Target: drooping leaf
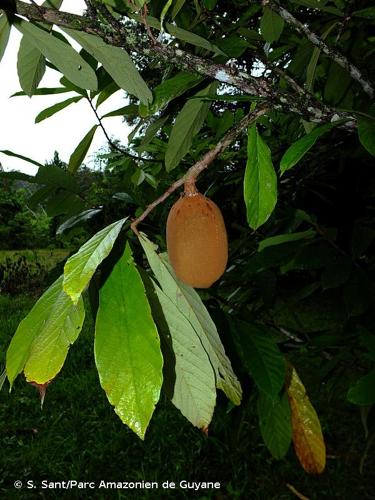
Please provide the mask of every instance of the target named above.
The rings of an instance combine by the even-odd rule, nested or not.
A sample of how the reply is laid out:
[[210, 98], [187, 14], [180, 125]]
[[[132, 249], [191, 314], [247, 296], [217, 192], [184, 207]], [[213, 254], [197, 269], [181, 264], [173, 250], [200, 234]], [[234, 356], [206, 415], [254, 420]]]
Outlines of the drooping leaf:
[[95, 133], [98, 125], [94, 125], [87, 133], [77, 146], [76, 148], [70, 157], [68, 165], [68, 171], [74, 174], [78, 170], [86, 156], [87, 153], [90, 147]]
[[85, 207], [83, 200], [77, 195], [65, 190], [59, 189], [53, 196], [49, 197], [48, 201], [46, 205], [46, 212], [49, 217], [55, 217], [59, 215], [63, 215], [70, 216], [77, 213], [81, 212]]
[[112, 111], [105, 114], [100, 118], [104, 118], [111, 117], [120, 116], [136, 116], [137, 114], [138, 107], [135, 105], [131, 104]]
[[136, 148], [138, 152], [140, 152], [144, 151], [145, 147], [150, 143], [155, 136], [157, 132], [161, 129], [170, 116], [166, 115], [151, 123], [147, 129], [139, 146]]
[[284, 154], [280, 162], [280, 169], [281, 173], [283, 173], [290, 169], [298, 163], [301, 159], [311, 148], [315, 143], [317, 139], [330, 130], [337, 124], [334, 123], [328, 123], [316, 128], [311, 132], [295, 142], [290, 146]]
[[247, 151], [247, 161], [244, 179], [244, 198], [247, 210], [247, 217], [248, 223], [251, 228], [256, 229], [267, 221], [271, 214], [276, 204], [277, 198], [277, 181], [276, 176], [272, 162], [270, 149], [262, 139], [257, 130], [256, 124], [249, 129]]
[[215, 325], [197, 292], [177, 279], [165, 256], [156, 253], [154, 245], [143, 234], [139, 238], [147, 257], [150, 266], [160, 285], [162, 290], [178, 309], [189, 321], [196, 332], [204, 348], [207, 353], [215, 373], [216, 387], [222, 389], [230, 400], [235, 404], [240, 404], [242, 392], [241, 387], [232, 369], [230, 361], [226, 355]]
[[63, 188], [67, 190], [75, 193], [79, 193], [80, 189], [75, 178], [70, 174], [61, 168], [56, 165], [41, 165], [38, 170], [37, 174], [35, 176], [35, 183], [42, 184], [51, 187], [59, 188]]
[[127, 244], [123, 255], [116, 264], [100, 291], [99, 303], [95, 331], [95, 360], [99, 375], [101, 385], [120, 419], [143, 439], [155, 407], [159, 399], [163, 376], [162, 372], [163, 362], [158, 333], [151, 315], [151, 311], [142, 281], [133, 259], [129, 244]]
[[74, 303], [76, 303], [89, 282], [95, 271], [100, 264], [109, 254], [127, 218], [124, 218], [106, 227], [97, 233], [80, 248], [77, 253], [70, 257], [67, 261], [64, 268], [64, 280], [63, 287], [66, 292]]
[[152, 101], [152, 93], [143, 79], [134, 63], [126, 51], [121, 48], [108, 45], [99, 37], [79, 31], [64, 28], [64, 31], [80, 44], [84, 49], [101, 63], [106, 71], [110, 74], [118, 86], [133, 95], [139, 98], [143, 103], [147, 104]]
[[86, 222], [102, 211], [102, 207], [98, 209], [89, 209], [71, 217], [65, 221], [58, 227], [56, 231], [56, 235], [62, 234], [67, 230], [81, 223]]
[[34, 93], [40, 82], [45, 72], [45, 59], [43, 55], [33, 44], [27, 36], [23, 36], [19, 48], [17, 62], [17, 68], [20, 85], [26, 94], [31, 97]]
[[26, 35], [32, 44], [53, 64], [70, 80], [80, 88], [92, 90], [96, 90], [97, 86], [97, 79], [94, 71], [88, 63], [69, 45], [65, 43], [51, 33], [48, 33], [30, 22], [25, 21], [17, 17], [15, 24], [16, 28], [24, 35]]
[[153, 90], [154, 98], [153, 102], [148, 106], [140, 105], [141, 116], [149, 116], [153, 115], [166, 106], [170, 101], [186, 92], [186, 91], [191, 89], [202, 81], [204, 79], [200, 76], [189, 72], [183, 71], [168, 79], [163, 81]]
[[319, 474], [323, 472], [326, 462], [326, 455], [325, 444], [318, 416], [307, 395], [305, 388], [300, 379], [294, 367], [291, 367], [290, 380], [287, 390], [292, 417], [292, 427], [293, 441], [296, 454], [302, 466], [306, 472], [313, 474]]
[[[190, 99], [185, 104], [177, 116], [169, 140], [165, 156], [166, 169], [169, 171], [173, 170], [190, 149], [195, 135], [197, 135], [201, 128], [207, 115], [211, 103], [201, 101], [200, 99]], [[196, 94], [197, 97], [209, 95], [216, 87], [216, 83], [209, 85], [203, 90]]]
[[266, 248], [269, 247], [281, 244], [299, 240], [304, 239], [310, 239], [314, 237], [317, 233], [312, 228], [301, 232], [282, 234], [272, 237], [266, 238], [259, 243], [258, 248], [258, 252], [260, 252]]
[[286, 371], [284, 358], [273, 338], [265, 328], [238, 320], [232, 320], [231, 327], [236, 345], [244, 366], [254, 380], [259, 389], [271, 398], [276, 399], [285, 382], [285, 377]]
[[8, 156], [15, 157], [25, 161], [33, 164], [39, 167], [40, 167], [44, 166], [40, 163], [34, 160], [27, 157], [13, 152], [9, 150], [0, 150], [0, 153], [2, 153]]
[[61, 275], [40, 298], [29, 313], [20, 323], [7, 351], [6, 369], [8, 378], [11, 386], [19, 373], [24, 371], [27, 381], [43, 385], [53, 379], [62, 368], [70, 346], [77, 339], [82, 327], [85, 314], [83, 301], [81, 298], [75, 306], [62, 288], [63, 279]]
[[375, 116], [373, 120], [362, 118], [358, 118], [358, 133], [359, 139], [363, 147], [373, 156], [375, 156]]
[[155, 289], [168, 327], [175, 359], [175, 364], [174, 368], [175, 378], [172, 402], [193, 425], [201, 429], [207, 429], [211, 421], [215, 406], [216, 398], [215, 375], [208, 356], [196, 332], [188, 319], [175, 304], [155, 283]]
[[45, 109], [39, 113], [35, 119], [35, 123], [38, 123], [64, 109], [71, 104], [80, 101], [82, 98], [82, 96], [75, 96], [55, 104]]
[[284, 21], [278, 14], [268, 7], [264, 7], [263, 13], [260, 24], [261, 33], [263, 37], [266, 42], [273, 42], [278, 40], [283, 30], [284, 26]]
[[[20, 46], [18, 51], [17, 66], [19, 80], [21, 87], [30, 98], [35, 92], [45, 72], [45, 58], [38, 48], [33, 45], [31, 40], [27, 36], [23, 36], [21, 40]], [[41, 5], [44, 7], [57, 9], [61, 8], [62, 0], [47, 0]], [[48, 32], [52, 30], [52, 25], [41, 24], [40, 26]]]
[[[55, 88], [39, 88], [34, 91], [33, 95], [51, 95], [55, 94], [66, 93], [70, 90], [64, 87], [57, 87]], [[19, 91], [11, 95], [11, 97], [21, 96], [25, 96], [27, 95], [25, 91]]]
[[4, 14], [0, 16], [0, 62], [2, 58], [6, 49], [8, 42], [11, 28], [6, 16]]
[[349, 390], [347, 396], [348, 401], [357, 405], [366, 406], [375, 404], [375, 370], [366, 375], [360, 378]]
[[274, 458], [281, 459], [285, 456], [290, 446], [292, 438], [291, 412], [289, 406], [287, 394], [285, 392], [282, 397], [274, 399], [261, 392], [258, 399], [257, 408], [260, 430], [265, 444]]

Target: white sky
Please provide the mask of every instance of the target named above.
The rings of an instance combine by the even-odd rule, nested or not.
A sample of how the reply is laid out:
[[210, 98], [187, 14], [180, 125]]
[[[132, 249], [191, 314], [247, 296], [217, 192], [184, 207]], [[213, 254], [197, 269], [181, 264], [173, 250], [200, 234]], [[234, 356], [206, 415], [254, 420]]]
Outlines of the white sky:
[[[17, 97], [9, 98], [12, 94], [20, 90], [17, 73], [17, 53], [21, 35], [13, 27], [10, 39], [3, 58], [0, 63], [0, 150], [10, 150], [14, 152], [31, 158], [42, 163], [53, 158], [54, 150], [58, 151], [62, 160], [67, 162], [71, 154], [80, 141], [92, 126], [96, 123], [94, 114], [86, 100], [75, 103], [51, 117], [37, 124], [33, 122], [40, 111], [75, 94], [66, 93], [49, 96]], [[104, 119], [104, 124], [109, 134], [125, 143], [130, 129], [123, 123], [121, 117], [113, 117]], [[19, 170], [32, 175], [36, 173], [37, 167], [16, 158], [10, 157], [0, 153], [0, 161], [5, 170]], [[99, 107], [100, 115], [126, 105], [123, 91], [118, 91]], [[84, 163], [89, 165], [93, 155], [106, 141], [102, 130], [98, 128], [92, 144]], [[61, 75], [47, 67], [46, 73], [39, 87], [58, 87]], [[82, 15], [85, 5], [83, 0], [63, 0], [62, 10]]]

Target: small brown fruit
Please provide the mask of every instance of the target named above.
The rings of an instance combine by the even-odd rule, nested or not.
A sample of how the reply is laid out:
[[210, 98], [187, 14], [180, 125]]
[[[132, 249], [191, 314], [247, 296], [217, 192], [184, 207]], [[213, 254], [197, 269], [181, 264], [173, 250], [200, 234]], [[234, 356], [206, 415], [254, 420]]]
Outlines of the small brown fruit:
[[167, 243], [169, 260], [178, 278], [190, 286], [197, 288], [208, 288], [225, 272], [228, 256], [228, 248], [227, 235], [223, 218], [220, 210], [215, 203], [197, 191], [194, 183], [185, 184], [185, 193], [172, 207], [169, 213], [167, 221]]

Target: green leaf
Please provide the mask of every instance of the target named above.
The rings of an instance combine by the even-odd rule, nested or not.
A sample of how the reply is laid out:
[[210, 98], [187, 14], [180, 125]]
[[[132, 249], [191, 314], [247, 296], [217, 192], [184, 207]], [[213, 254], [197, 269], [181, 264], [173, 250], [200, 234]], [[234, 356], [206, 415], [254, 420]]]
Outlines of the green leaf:
[[79, 87], [84, 89], [97, 90], [97, 80], [95, 72], [91, 67], [73, 48], [62, 41], [51, 33], [48, 33], [29, 22], [23, 20], [17, 17], [15, 24], [16, 28], [24, 35], [26, 35], [32, 44], [71, 81]]
[[373, 371], [359, 379], [349, 390], [347, 396], [348, 401], [357, 405], [366, 406], [370, 405], [375, 404], [375, 369]]
[[41, 80], [45, 72], [45, 59], [42, 53], [33, 45], [31, 40], [27, 36], [23, 36], [19, 48], [17, 62], [17, 68], [19, 81], [21, 87], [30, 98], [33, 95]]
[[274, 399], [270, 398], [264, 393], [260, 393], [257, 405], [257, 409], [260, 429], [264, 442], [269, 450], [273, 457], [280, 460], [285, 456], [291, 444], [292, 436], [291, 414], [287, 395], [285, 392], [282, 397]]
[[189, 321], [177, 306], [155, 283], [154, 288], [158, 297], [168, 328], [175, 360], [174, 369], [175, 377], [172, 402], [193, 425], [201, 429], [207, 429], [211, 421], [214, 410], [216, 399], [215, 375], [208, 356], [195, 330]]
[[269, 247], [285, 243], [296, 241], [303, 239], [310, 239], [314, 237], [316, 233], [313, 229], [309, 228], [311, 229], [305, 230], [307, 231], [293, 233], [283, 234], [267, 238], [261, 241], [258, 246], [258, 252], [260, 252], [266, 248]]
[[308, 151], [310, 150], [317, 140], [317, 139], [330, 130], [337, 124], [335, 123], [328, 123], [316, 128], [311, 132], [295, 142], [290, 146], [284, 154], [280, 162], [280, 169], [281, 173], [283, 173], [295, 166]]
[[179, 281], [175, 275], [165, 256], [157, 254], [155, 250], [155, 246], [147, 239], [145, 235], [141, 235], [139, 238], [147, 257], [149, 264], [163, 291], [167, 296], [175, 305], [180, 312], [187, 318], [197, 334], [204, 348], [207, 353], [215, 373], [216, 387], [220, 388], [234, 404], [240, 404], [242, 391], [239, 383], [232, 369], [231, 364], [226, 355], [215, 325], [197, 292], [192, 288]]
[[367, 8], [355, 11], [352, 14], [352, 16], [359, 17], [367, 19], [375, 19], [375, 7], [369, 7]]
[[164, 19], [170, 8], [172, 4], [173, 0], [167, 0], [162, 10], [160, 18], [160, 25], [161, 31], [164, 31], [163, 27]]
[[9, 381], [11, 386], [18, 374], [24, 371], [27, 381], [43, 384], [53, 379], [61, 369], [66, 358], [70, 345], [74, 343], [80, 333], [83, 323], [85, 314], [83, 301], [81, 298], [75, 306], [62, 289], [62, 276], [56, 280], [40, 298], [29, 313], [20, 323], [7, 351], [6, 368]]
[[39, 167], [43, 167], [44, 165], [34, 160], [27, 157], [13, 152], [9, 150], [0, 150], [0, 153], [2, 153], [8, 156], [15, 157], [21, 159], [25, 161], [33, 164]]
[[253, 324], [249, 324], [239, 320], [233, 320], [231, 326], [238, 352], [243, 362], [245, 368], [253, 378], [259, 389], [272, 398], [276, 398], [284, 384], [286, 371], [284, 358], [267, 328], [263, 328]]
[[102, 64], [104, 68], [111, 76], [118, 86], [133, 95], [139, 98], [143, 103], [147, 104], [152, 101], [152, 93], [143, 79], [134, 63], [126, 51], [121, 48], [108, 45], [100, 38], [96, 36], [79, 31], [64, 28], [64, 31], [80, 44], [86, 51], [94, 57]]
[[181, 9], [184, 5], [186, 1], [187, 0], [176, 0], [176, 1], [173, 7], [172, 12], [172, 19], [174, 19], [178, 14]]
[[[316, 67], [322, 50], [315, 46], [309, 64], [306, 71], [306, 89], [311, 92], [313, 92], [314, 81], [315, 79]], [[324, 41], [330, 33], [335, 27], [339, 23], [337, 21], [330, 24], [328, 28], [322, 33], [321, 38]]]
[[127, 218], [124, 218], [106, 227], [97, 233], [80, 248], [77, 253], [70, 257], [67, 261], [64, 268], [64, 281], [63, 286], [64, 290], [69, 296], [74, 303], [76, 303], [84, 290], [89, 283], [96, 269], [109, 254], [121, 230], [123, 225]]
[[363, 147], [373, 156], [375, 156], [375, 119], [373, 120], [368, 119], [364, 118], [358, 118], [358, 133], [359, 139]]
[[4, 54], [8, 43], [11, 27], [7, 19], [6, 15], [1, 15], [0, 18], [0, 62]]
[[56, 235], [62, 234], [67, 230], [78, 225], [86, 222], [102, 211], [102, 207], [98, 209], [89, 209], [71, 217], [65, 221], [58, 227], [56, 231]]
[[41, 165], [39, 168], [37, 173], [34, 178], [36, 183], [45, 185], [57, 188], [63, 188], [69, 191], [77, 193], [80, 191], [80, 188], [73, 176], [61, 168], [55, 165]]
[[277, 178], [273, 167], [270, 150], [266, 144], [258, 133], [256, 124], [249, 129], [248, 135], [247, 156], [248, 154], [244, 180], [244, 198], [247, 210], [247, 217], [248, 223], [251, 228], [256, 229], [267, 221], [271, 214], [276, 204], [277, 198]]
[[260, 24], [261, 33], [266, 42], [273, 42], [278, 40], [283, 30], [284, 26], [284, 20], [275, 12], [269, 8], [265, 6], [263, 13]]
[[170, 116], [166, 115], [151, 123], [147, 129], [144, 135], [140, 145], [136, 148], [138, 152], [142, 152], [145, 148], [152, 140], [155, 136], [157, 132], [161, 129]]
[[183, 71], [169, 79], [163, 81], [153, 90], [154, 98], [153, 102], [148, 107], [140, 105], [140, 111], [142, 116], [148, 116], [153, 115], [163, 108], [172, 100], [177, 97], [178, 97], [204, 80], [201, 76], [191, 73]]
[[101, 385], [120, 419], [132, 429], [139, 437], [143, 439], [155, 407], [159, 399], [163, 376], [162, 375], [163, 361], [157, 329], [151, 315], [151, 310], [145, 292], [144, 286], [133, 259], [129, 244], [127, 243], [124, 254], [116, 264], [99, 293], [99, 307], [96, 320], [95, 333], [95, 360]]
[[[26, 36], [23, 35], [18, 52], [17, 67], [19, 80], [21, 87], [30, 98], [35, 92], [45, 72], [45, 58], [38, 48], [33, 45], [31, 40]], [[48, 0], [41, 5], [44, 7], [57, 9], [61, 8], [62, 0]], [[44, 28], [46, 32], [50, 32], [52, 28], [52, 25], [41, 24], [39, 26]]]
[[88, 132], [80, 142], [70, 157], [68, 165], [68, 172], [74, 173], [78, 170], [82, 163], [90, 147], [95, 133], [98, 125], [94, 125]]
[[[199, 99], [190, 99], [185, 104], [177, 116], [175, 123], [171, 132], [165, 156], [166, 169], [169, 171], [173, 170], [190, 149], [194, 137], [200, 130], [203, 125], [211, 103], [204, 102]], [[216, 83], [210, 85], [195, 95], [198, 97], [209, 95], [214, 88], [216, 88]]]
[[138, 106], [131, 104], [112, 111], [107, 113], [100, 118], [103, 118], [119, 116], [137, 116]]
[[40, 112], [35, 119], [35, 123], [38, 123], [49, 117], [53, 116], [56, 113], [62, 110], [71, 104], [80, 101], [82, 98], [82, 96], [75, 96], [55, 104], [50, 107], [47, 108]]
[[[66, 93], [70, 91], [70, 90], [64, 87], [59, 87], [55, 88], [39, 88], [34, 91], [33, 95], [51, 95], [55, 94]], [[24, 91], [20, 91], [11, 95], [11, 97], [21, 96], [25, 96], [28, 94]]]

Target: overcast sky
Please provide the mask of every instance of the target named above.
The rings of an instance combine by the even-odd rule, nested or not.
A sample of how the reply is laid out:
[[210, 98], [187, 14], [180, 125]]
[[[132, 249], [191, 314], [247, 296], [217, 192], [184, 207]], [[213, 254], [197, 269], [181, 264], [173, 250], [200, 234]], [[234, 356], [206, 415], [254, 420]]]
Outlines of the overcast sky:
[[[13, 28], [5, 54], [0, 64], [0, 150], [9, 150], [36, 160], [42, 163], [52, 158], [54, 151], [58, 151], [62, 160], [67, 161], [77, 145], [87, 132], [95, 123], [95, 117], [87, 101], [83, 100], [70, 106], [38, 124], [34, 123], [35, 118], [40, 111], [73, 95], [73, 93], [58, 94], [50, 96], [16, 97], [10, 98], [11, 95], [20, 89], [17, 73], [17, 53], [21, 35]], [[5, 170], [12, 170], [16, 169], [32, 175], [36, 173], [37, 167], [18, 159], [9, 157], [0, 152], [0, 161]], [[122, 122], [122, 117], [105, 118], [105, 126], [110, 135], [124, 142], [130, 130]], [[101, 114], [116, 109], [125, 105], [123, 91], [119, 91], [99, 107]], [[85, 4], [83, 0], [63, 0], [62, 10], [79, 14], [83, 12]], [[60, 86], [58, 73], [48, 68], [39, 87], [51, 87]], [[94, 140], [85, 161], [86, 164], [90, 164], [90, 157], [106, 142], [102, 131], [97, 129]]]

